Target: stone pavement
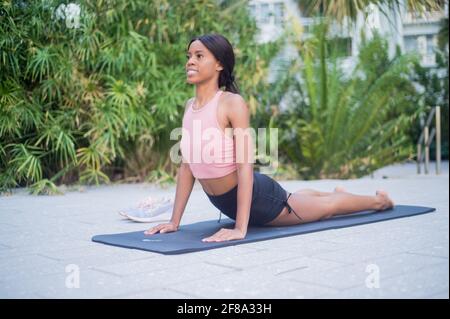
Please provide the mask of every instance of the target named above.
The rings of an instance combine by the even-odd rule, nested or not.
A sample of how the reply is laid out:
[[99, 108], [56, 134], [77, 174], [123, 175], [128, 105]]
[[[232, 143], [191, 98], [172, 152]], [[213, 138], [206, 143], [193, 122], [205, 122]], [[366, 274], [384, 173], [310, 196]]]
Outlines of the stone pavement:
[[[331, 230], [186, 254], [168, 256], [150, 252], [122, 248], [91, 242], [91, 237], [97, 234], [143, 230], [153, 225], [127, 222], [117, 214], [119, 209], [132, 206], [149, 195], [175, 195], [175, 186], [161, 189], [151, 184], [111, 185], [68, 191], [62, 196], [29, 196], [25, 189], [13, 190], [13, 196], [0, 196], [0, 298], [220, 298], [420, 298], [449, 298], [449, 188], [448, 161], [442, 163], [442, 174], [436, 176], [433, 165], [429, 175], [417, 175], [414, 162], [386, 167], [365, 178], [348, 180], [280, 181], [281, 186], [292, 192], [306, 187], [331, 192], [338, 184], [357, 194], [374, 194], [378, 188], [388, 191], [396, 204], [428, 206], [437, 208], [435, 213], [335, 230]], [[218, 218], [218, 210], [209, 202], [197, 181], [182, 220], [183, 224]]]

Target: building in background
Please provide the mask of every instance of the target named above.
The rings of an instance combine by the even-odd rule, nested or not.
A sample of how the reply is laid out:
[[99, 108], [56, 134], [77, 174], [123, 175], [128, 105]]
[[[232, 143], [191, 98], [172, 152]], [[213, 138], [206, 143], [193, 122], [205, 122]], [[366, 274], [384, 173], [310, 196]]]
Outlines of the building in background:
[[[443, 3], [444, 11], [427, 11], [422, 14], [409, 11], [404, 0], [399, 12], [385, 7], [379, 8], [373, 5], [367, 8], [367, 17], [361, 12], [358, 16], [354, 25], [350, 28], [343, 26], [334, 25], [331, 29], [335, 31], [333, 35], [339, 37], [342, 59], [342, 63], [346, 69], [351, 70], [358, 53], [361, 40], [360, 32], [363, 28], [368, 38], [375, 30], [388, 39], [390, 56], [394, 55], [398, 47], [404, 52], [416, 52], [420, 54], [423, 67], [432, 67], [436, 66], [435, 50], [437, 46], [438, 33], [441, 27], [441, 20], [448, 17], [448, 0], [437, 0]], [[301, 0], [299, 5], [295, 0], [249, 0], [249, 11], [256, 21], [260, 31], [257, 40], [261, 42], [269, 41], [280, 35], [289, 17], [297, 20], [304, 28], [304, 36], [308, 36], [308, 29], [317, 22], [317, 18], [309, 16], [305, 13]], [[272, 67], [275, 69], [280, 68], [289, 60], [296, 57], [295, 49], [289, 45], [274, 60]]]

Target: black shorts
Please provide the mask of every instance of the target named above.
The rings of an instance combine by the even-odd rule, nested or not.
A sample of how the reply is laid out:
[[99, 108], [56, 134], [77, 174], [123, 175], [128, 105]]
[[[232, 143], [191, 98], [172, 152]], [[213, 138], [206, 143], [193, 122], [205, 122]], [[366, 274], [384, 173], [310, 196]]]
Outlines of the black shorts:
[[[266, 175], [254, 171], [253, 176], [253, 188], [251, 206], [250, 212], [249, 225], [261, 226], [275, 219], [281, 212], [285, 206], [289, 206], [287, 203], [287, 199], [289, 194], [277, 181]], [[230, 218], [236, 220], [237, 206], [237, 192], [238, 184], [233, 189], [223, 194], [215, 196], [207, 193], [206, 194], [213, 205]]]

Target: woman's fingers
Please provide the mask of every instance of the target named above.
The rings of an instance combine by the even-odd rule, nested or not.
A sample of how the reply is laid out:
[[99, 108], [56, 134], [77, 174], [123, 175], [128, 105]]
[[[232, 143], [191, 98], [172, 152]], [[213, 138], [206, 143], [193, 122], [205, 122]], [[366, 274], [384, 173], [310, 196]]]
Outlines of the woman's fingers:
[[163, 226], [161, 225], [157, 225], [159, 226], [156, 226], [145, 232], [146, 235], [151, 235], [156, 233], [161, 230]]
[[227, 232], [224, 232], [217, 234], [216, 239], [216, 241], [220, 241], [225, 240], [229, 237], [229, 234], [225, 233]]
[[223, 228], [222, 228], [212, 236], [205, 238], [201, 241], [208, 242], [219, 242], [228, 240], [233, 239], [229, 229]]
[[216, 237], [217, 239], [216, 235], [214, 235], [203, 239], [202, 241], [207, 242], [211, 242], [216, 241]]
[[213, 235], [209, 237], [203, 239], [202, 241], [207, 242], [211, 242], [216, 241], [218, 234], [222, 233], [224, 229], [223, 228], [221, 229]]
[[170, 224], [161, 224], [159, 225], [154, 227], [149, 230], [145, 231], [144, 234], [149, 235], [150, 235], [154, 234], [158, 232], [163, 233], [172, 232], [176, 231], [176, 227]]
[[150, 235], [154, 233], [154, 228], [152, 228], [147, 230], [143, 233], [146, 235]]
[[164, 233], [172, 231], [169, 227], [165, 227], [159, 231], [161, 232], [159, 233]]

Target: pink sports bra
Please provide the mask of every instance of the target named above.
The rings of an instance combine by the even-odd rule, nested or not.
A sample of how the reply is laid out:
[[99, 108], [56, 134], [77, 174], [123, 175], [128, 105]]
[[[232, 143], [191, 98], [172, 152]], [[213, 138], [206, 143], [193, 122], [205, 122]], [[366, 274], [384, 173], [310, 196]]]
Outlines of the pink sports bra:
[[238, 169], [235, 160], [236, 156], [233, 137], [226, 134], [220, 127], [217, 117], [217, 111], [219, 98], [223, 91], [219, 89], [214, 97], [201, 108], [197, 110], [192, 107], [193, 103], [189, 106], [184, 115], [182, 125], [182, 136], [180, 146], [183, 162], [188, 163], [195, 178], [201, 179], [222, 177], [231, 173]]

